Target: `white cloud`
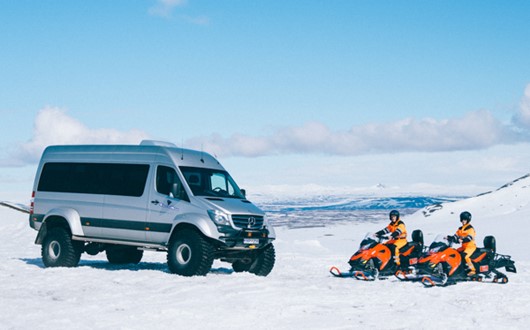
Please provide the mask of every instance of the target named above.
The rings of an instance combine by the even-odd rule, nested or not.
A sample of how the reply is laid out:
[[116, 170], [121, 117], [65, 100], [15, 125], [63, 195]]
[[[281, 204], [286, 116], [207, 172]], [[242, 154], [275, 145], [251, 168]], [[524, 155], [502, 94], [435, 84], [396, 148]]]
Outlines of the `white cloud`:
[[143, 139], [149, 136], [145, 133], [138, 130], [134, 130], [123, 132], [113, 129], [91, 129], [87, 127], [79, 121], [67, 115], [66, 111], [58, 108], [48, 107], [39, 111], [35, 119], [34, 126], [33, 135], [30, 140], [17, 146], [10, 156], [7, 160], [0, 161], [0, 165], [5, 165], [18, 166], [37, 162], [46, 146], [60, 144], [137, 144]]
[[148, 12], [150, 15], [162, 17], [169, 19], [175, 18], [178, 20], [188, 23], [196, 25], [200, 25], [204, 26], [209, 25], [210, 19], [208, 16], [202, 15], [195, 16], [183, 15], [174, 16], [173, 13], [177, 7], [182, 7], [187, 4], [187, 0], [157, 0], [153, 6], [148, 9]]
[[427, 152], [483, 149], [499, 144], [508, 144], [521, 141], [517, 133], [493, 117], [490, 112], [483, 110], [469, 113], [461, 118], [438, 120], [429, 118], [418, 120], [410, 118], [386, 124], [372, 124], [361, 126], [355, 126], [346, 131], [334, 131], [322, 123], [316, 122], [311, 122], [299, 127], [288, 127], [279, 129], [267, 136], [258, 137], [239, 134], [235, 134], [227, 138], [215, 134], [208, 137], [197, 137], [187, 141], [186, 145], [195, 148], [200, 148], [218, 155], [231, 156], [247, 156], [251, 157], [275, 154], [286, 154], [299, 153], [345, 155], [355, 155], [371, 153], [387, 153], [417, 151]]
[[[499, 145], [507, 145], [530, 141], [530, 85], [528, 85], [521, 103], [520, 110], [514, 118], [515, 126], [502, 123], [486, 110], [473, 111], [459, 118], [443, 119], [439, 120], [431, 118], [418, 119], [408, 118], [388, 123], [376, 123], [359, 126], [354, 126], [347, 130], [334, 130], [320, 122], [309, 122], [300, 126], [279, 128], [264, 136], [255, 136], [239, 133], [226, 137], [216, 133], [206, 136], [197, 136], [189, 139], [184, 143], [186, 147], [203, 150], [224, 157], [232, 156], [251, 157], [296, 154], [354, 156], [358, 155], [412, 152], [431, 152], [480, 150]], [[59, 108], [48, 107], [39, 111], [36, 117], [33, 135], [29, 141], [16, 146], [7, 159], [0, 159], [0, 166], [16, 166], [37, 162], [45, 146], [55, 144], [110, 144], [115, 143], [136, 144], [148, 136], [145, 132], [134, 130], [124, 132], [113, 129], [91, 129]]]
[[157, 0], [155, 5], [154, 5], [148, 10], [149, 14], [156, 16], [167, 17], [171, 16], [172, 13], [175, 8], [181, 6], [185, 5], [187, 2], [187, 0]]
[[524, 95], [520, 103], [519, 111], [517, 113], [514, 117], [513, 120], [515, 124], [522, 128], [526, 129], [530, 129], [530, 84], [528, 84], [525, 89]]

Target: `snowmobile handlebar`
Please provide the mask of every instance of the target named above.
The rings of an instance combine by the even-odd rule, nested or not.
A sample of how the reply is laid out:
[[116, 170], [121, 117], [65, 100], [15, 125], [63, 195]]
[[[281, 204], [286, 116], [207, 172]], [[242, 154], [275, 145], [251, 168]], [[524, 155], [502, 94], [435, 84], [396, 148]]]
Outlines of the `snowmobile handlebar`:
[[388, 241], [392, 239], [392, 237], [387, 235], [382, 235], [374, 234], [373, 237], [380, 243], [386, 241]]
[[458, 244], [460, 243], [460, 239], [455, 237], [454, 235], [449, 235], [444, 237], [447, 241], [450, 248], [453, 244]]

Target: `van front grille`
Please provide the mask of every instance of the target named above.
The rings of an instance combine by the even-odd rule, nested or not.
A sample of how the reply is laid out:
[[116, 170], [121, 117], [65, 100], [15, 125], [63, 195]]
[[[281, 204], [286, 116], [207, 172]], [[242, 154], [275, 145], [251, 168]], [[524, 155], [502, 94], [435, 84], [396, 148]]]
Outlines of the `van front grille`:
[[263, 216], [253, 215], [232, 215], [232, 220], [234, 224], [235, 227], [240, 228], [254, 229], [258, 229], [262, 228], [263, 224], [264, 218]]

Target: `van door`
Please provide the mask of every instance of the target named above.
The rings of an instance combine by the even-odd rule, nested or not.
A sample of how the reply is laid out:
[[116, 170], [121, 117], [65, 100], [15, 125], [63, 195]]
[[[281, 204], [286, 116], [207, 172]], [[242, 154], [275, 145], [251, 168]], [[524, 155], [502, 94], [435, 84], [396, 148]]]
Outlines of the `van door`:
[[155, 182], [150, 191], [150, 196], [148, 205], [147, 234], [147, 241], [151, 243], [159, 243], [163, 244], [167, 243], [173, 224], [175, 218], [182, 214], [186, 214], [191, 207], [188, 196], [176, 171], [173, 167], [165, 165], [158, 165], [156, 171]]
[[102, 234], [104, 238], [132, 241], [146, 242], [146, 226], [147, 208], [149, 193], [146, 187], [146, 182], [151, 182], [150, 178], [153, 174], [149, 170], [150, 166], [146, 164], [113, 164], [106, 184], [106, 192], [104, 199], [102, 226]]

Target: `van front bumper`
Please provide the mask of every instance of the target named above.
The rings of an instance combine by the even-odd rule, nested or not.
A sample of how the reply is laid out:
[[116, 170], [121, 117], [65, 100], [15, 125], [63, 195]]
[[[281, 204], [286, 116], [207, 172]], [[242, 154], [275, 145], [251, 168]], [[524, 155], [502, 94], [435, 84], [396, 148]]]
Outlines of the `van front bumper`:
[[225, 248], [234, 249], [241, 249], [245, 250], [258, 249], [263, 247], [267, 245], [272, 242], [274, 238], [269, 237], [270, 232], [266, 227], [262, 229], [244, 229], [238, 230], [228, 227], [227, 228], [219, 229], [221, 233], [219, 240], [225, 244]]

